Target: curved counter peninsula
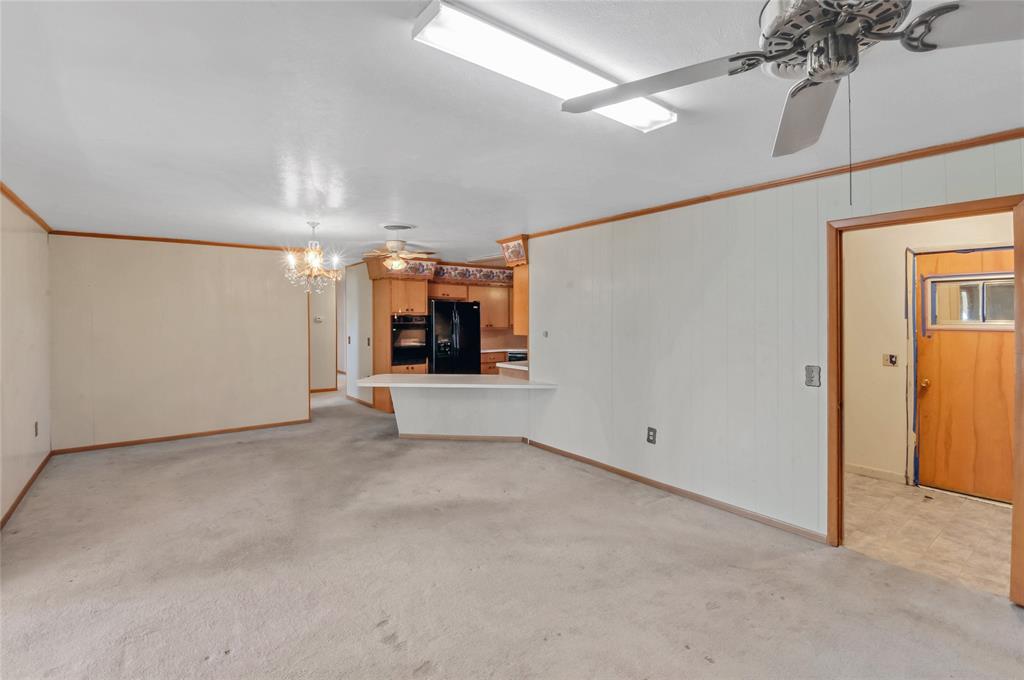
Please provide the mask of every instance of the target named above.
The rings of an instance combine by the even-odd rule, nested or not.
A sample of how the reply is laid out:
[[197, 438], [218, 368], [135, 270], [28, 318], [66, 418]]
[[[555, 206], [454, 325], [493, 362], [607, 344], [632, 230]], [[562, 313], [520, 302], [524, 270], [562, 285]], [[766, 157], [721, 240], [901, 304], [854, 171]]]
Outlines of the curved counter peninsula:
[[380, 374], [357, 380], [360, 387], [389, 387], [401, 438], [454, 439], [521, 440], [529, 435], [530, 398], [536, 391], [556, 389], [554, 384], [495, 375], [459, 374]]

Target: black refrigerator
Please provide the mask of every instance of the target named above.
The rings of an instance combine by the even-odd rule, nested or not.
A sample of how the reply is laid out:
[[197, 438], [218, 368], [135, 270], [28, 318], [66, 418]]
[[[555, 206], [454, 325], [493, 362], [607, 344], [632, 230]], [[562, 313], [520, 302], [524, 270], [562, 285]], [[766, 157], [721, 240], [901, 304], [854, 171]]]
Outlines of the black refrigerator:
[[445, 374], [480, 374], [480, 302], [458, 302], [443, 300], [430, 300], [429, 332], [429, 372]]

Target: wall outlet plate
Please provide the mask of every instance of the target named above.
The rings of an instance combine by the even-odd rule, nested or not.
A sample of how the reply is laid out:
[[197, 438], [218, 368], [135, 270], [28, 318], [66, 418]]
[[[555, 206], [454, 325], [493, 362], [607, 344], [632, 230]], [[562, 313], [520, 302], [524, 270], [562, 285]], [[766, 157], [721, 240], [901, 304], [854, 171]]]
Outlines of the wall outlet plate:
[[820, 375], [821, 373], [821, 367], [816, 365], [805, 365], [805, 386], [812, 387], [820, 387], [821, 383]]
[[882, 353], [882, 365], [886, 367], [896, 367], [898, 364], [898, 355], [896, 354]]
[[647, 434], [646, 439], [647, 443], [652, 444], [656, 444], [657, 431], [656, 428], [651, 427], [647, 427]]

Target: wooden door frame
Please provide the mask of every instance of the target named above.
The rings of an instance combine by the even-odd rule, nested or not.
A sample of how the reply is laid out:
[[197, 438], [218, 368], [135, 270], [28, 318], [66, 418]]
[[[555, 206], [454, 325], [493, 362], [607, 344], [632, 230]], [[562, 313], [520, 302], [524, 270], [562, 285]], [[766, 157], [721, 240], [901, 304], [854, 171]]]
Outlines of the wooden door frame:
[[[1024, 272], [1024, 194], [1019, 194], [945, 205], [830, 221], [826, 223], [826, 255], [828, 298], [827, 333], [828, 435], [828, 473], [827, 542], [833, 546], [841, 546], [843, 538], [843, 479], [842, 344], [842, 232], [982, 215], [1013, 212], [1014, 270]], [[1015, 379], [1013, 474], [1014, 478], [1011, 553], [1010, 599], [1017, 605], [1024, 606], [1024, 330], [1019, 323], [1015, 328]], [[1024, 276], [1015, 276], [1015, 317], [1024, 320]]]

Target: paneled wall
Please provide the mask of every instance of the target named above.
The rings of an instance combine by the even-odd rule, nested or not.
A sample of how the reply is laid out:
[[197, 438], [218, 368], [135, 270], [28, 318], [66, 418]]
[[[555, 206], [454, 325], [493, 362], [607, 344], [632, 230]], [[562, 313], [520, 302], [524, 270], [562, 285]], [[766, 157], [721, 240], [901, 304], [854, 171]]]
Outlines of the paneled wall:
[[301, 420], [308, 418], [308, 338], [306, 293], [283, 279], [278, 251], [68, 236], [50, 236], [51, 277], [53, 450]]
[[372, 404], [373, 396], [373, 388], [359, 388], [355, 382], [360, 378], [367, 377], [373, 374], [372, 357], [373, 322], [373, 289], [366, 265], [362, 263], [346, 268], [346, 324], [347, 370], [346, 391], [348, 396]]
[[331, 285], [321, 292], [310, 294], [310, 384], [312, 390], [327, 390], [337, 388], [337, 332], [335, 286]]
[[0, 513], [6, 514], [19, 494], [50, 450], [50, 374], [49, 259], [47, 234], [4, 195], [0, 218], [0, 317], [0, 439]]
[[[1013, 141], [868, 170], [854, 174], [852, 206], [846, 176], [835, 176], [531, 240], [531, 379], [558, 383], [558, 389], [534, 396], [531, 414], [531, 439], [819, 533], [826, 532], [826, 301], [825, 221], [1024, 192], [1024, 141]], [[822, 387], [804, 387], [804, 365], [822, 365]], [[648, 425], [658, 428], [658, 444], [644, 443]]]

